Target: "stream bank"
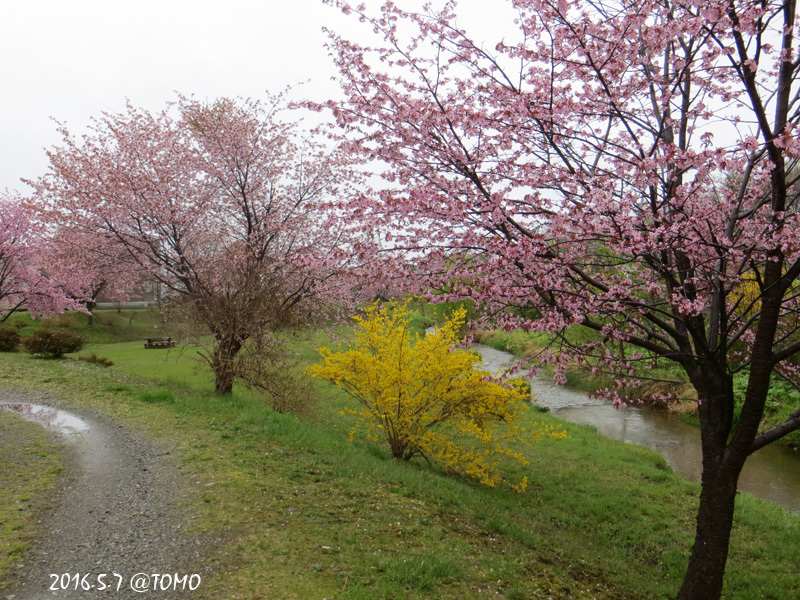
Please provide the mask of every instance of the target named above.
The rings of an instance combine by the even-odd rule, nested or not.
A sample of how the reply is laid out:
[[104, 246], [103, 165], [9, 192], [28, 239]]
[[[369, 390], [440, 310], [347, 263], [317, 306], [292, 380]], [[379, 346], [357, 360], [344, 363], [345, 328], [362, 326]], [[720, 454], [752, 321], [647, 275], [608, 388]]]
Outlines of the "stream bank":
[[[612, 439], [648, 447], [662, 455], [670, 468], [691, 480], [700, 480], [701, 469], [700, 429], [684, 422], [678, 414], [633, 406], [617, 410], [609, 403], [584, 393], [558, 386], [543, 377], [536, 377], [531, 380], [532, 392], [540, 406], [548, 408], [555, 416], [571, 422], [594, 427], [600, 433]], [[780, 505], [796, 514], [800, 514], [800, 456], [788, 448], [777, 446], [768, 446], [752, 455], [748, 460], [739, 479], [739, 489]], [[481, 354], [486, 368], [491, 372], [514, 363], [513, 354], [475, 343], [472, 347]]]

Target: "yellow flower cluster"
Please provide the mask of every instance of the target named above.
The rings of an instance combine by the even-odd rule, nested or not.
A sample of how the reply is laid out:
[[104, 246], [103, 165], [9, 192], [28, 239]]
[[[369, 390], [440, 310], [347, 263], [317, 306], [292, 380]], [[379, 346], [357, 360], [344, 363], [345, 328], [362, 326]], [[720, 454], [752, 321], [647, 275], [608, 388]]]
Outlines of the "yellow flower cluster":
[[754, 275], [744, 276], [728, 298], [735, 305], [735, 313], [741, 316], [747, 316], [758, 313], [761, 308], [761, 289]]
[[311, 376], [327, 380], [342, 389], [359, 403], [358, 409], [347, 411], [360, 417], [350, 438], [364, 425], [368, 437], [375, 440], [384, 436], [394, 457], [408, 460], [417, 455], [440, 465], [448, 471], [474, 478], [489, 487], [505, 482], [518, 491], [525, 491], [527, 477], [516, 483], [507, 482], [500, 469], [500, 457], [509, 457], [523, 464], [528, 463], [521, 454], [508, 448], [506, 444], [512, 439], [530, 440], [544, 437], [565, 438], [563, 430], [543, 427], [525, 433], [519, 422], [530, 395], [521, 380], [501, 381], [475, 366], [481, 360], [474, 352], [456, 348], [457, 333], [464, 323], [466, 311], [461, 308], [437, 331], [422, 338], [410, 334], [409, 325], [411, 318], [406, 303], [384, 308], [374, 306], [366, 311], [366, 317], [357, 319], [360, 326], [352, 348], [339, 353], [321, 347], [322, 362], [309, 368]]

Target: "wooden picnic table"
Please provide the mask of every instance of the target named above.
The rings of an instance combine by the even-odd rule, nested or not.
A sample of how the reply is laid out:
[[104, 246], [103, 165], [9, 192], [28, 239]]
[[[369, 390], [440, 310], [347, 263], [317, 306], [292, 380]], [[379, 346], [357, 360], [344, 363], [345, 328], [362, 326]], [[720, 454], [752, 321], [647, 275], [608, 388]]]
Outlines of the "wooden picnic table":
[[145, 349], [166, 348], [171, 348], [175, 346], [175, 341], [173, 341], [171, 337], [160, 337], [156, 338], [147, 338], [145, 345]]

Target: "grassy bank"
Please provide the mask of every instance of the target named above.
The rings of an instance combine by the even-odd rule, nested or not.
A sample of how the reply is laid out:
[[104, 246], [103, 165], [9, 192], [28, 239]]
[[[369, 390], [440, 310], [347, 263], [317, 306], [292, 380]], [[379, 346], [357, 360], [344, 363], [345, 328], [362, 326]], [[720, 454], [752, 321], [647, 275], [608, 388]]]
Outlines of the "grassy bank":
[[[588, 428], [568, 424], [569, 440], [537, 443], [524, 450], [532, 463], [519, 471], [530, 478], [530, 490], [522, 496], [504, 489], [487, 489], [433, 470], [425, 462], [398, 463], [378, 443], [346, 441], [351, 422], [338, 413], [348, 400], [323, 387], [317, 413], [306, 421], [274, 412], [258, 399], [241, 393], [222, 399], [207, 393], [204, 381], [193, 377], [195, 365], [189, 356], [149, 350], [134, 342], [85, 349], [113, 357], [116, 364], [110, 369], [69, 359], [40, 361], [19, 353], [0, 356], [0, 381], [6, 386], [48, 389], [62, 398], [64, 406], [102, 411], [172, 448], [195, 491], [191, 507], [199, 517], [199, 529], [225, 541], [213, 556], [218, 574], [198, 591], [208, 598], [341, 598], [370, 600], [385, 598], [575, 598], [628, 599], [672, 597], [679, 584], [689, 554], [699, 487], [671, 473], [659, 456], [647, 450], [607, 440]], [[800, 554], [800, 518], [744, 494], [739, 496], [725, 598], [789, 598], [794, 594], [795, 567]], [[530, 414], [528, 418], [556, 424], [550, 415]], [[18, 457], [0, 462], [4, 475]], [[310, 343], [297, 349], [313, 356]], [[20, 457], [37, 453], [17, 447]]]
[[2, 582], [11, 564], [20, 558], [36, 534], [37, 513], [47, 507], [48, 494], [57, 483], [56, 475], [62, 471], [63, 457], [58, 446], [42, 427], [26, 421], [15, 415], [0, 410], [0, 582]]
[[35, 330], [44, 327], [69, 330], [84, 336], [92, 343], [114, 343], [143, 340], [148, 337], [156, 337], [178, 335], [187, 328], [181, 324], [164, 322], [156, 309], [145, 308], [118, 310], [96, 310], [91, 325], [88, 314], [80, 312], [69, 312], [57, 317], [32, 320], [26, 312], [15, 313], [2, 325], [16, 328], [22, 336], [27, 336]]

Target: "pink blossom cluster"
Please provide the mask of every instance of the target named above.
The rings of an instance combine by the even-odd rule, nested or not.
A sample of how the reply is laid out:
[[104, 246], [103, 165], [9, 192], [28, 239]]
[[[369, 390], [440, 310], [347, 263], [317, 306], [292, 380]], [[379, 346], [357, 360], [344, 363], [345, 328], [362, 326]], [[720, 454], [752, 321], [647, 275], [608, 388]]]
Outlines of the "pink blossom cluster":
[[0, 198], [0, 322], [5, 321], [17, 309], [27, 309], [33, 317], [55, 315], [67, 310], [81, 308], [65, 292], [56, 279], [49, 276], [45, 271], [48, 248], [42, 224], [36, 220], [21, 198], [7, 194]]
[[648, 357], [664, 356], [697, 368], [697, 352], [726, 356], [758, 326], [752, 290], [774, 284], [784, 290], [777, 316], [784, 324], [800, 309], [791, 284], [800, 268], [799, 188], [793, 162], [798, 156], [798, 111], [789, 109], [798, 87], [792, 29], [780, 25], [788, 15], [782, 2], [696, 1], [584, 4], [550, 0], [515, 0], [519, 42], [499, 42], [492, 51], [457, 26], [457, 7], [452, 2], [439, 11], [408, 12], [389, 2], [376, 14], [337, 3], [369, 24], [375, 34], [373, 46], [360, 44], [331, 33], [331, 54], [341, 72], [346, 100], [327, 105], [349, 133], [348, 149], [384, 167], [382, 185], [354, 200], [353, 210], [367, 225], [387, 231], [385, 246], [396, 260], [393, 271], [399, 282], [426, 287], [439, 299], [472, 299], [502, 328], [558, 332], [580, 323], [621, 344], [573, 349], [627, 373], [626, 346], [634, 345]]

